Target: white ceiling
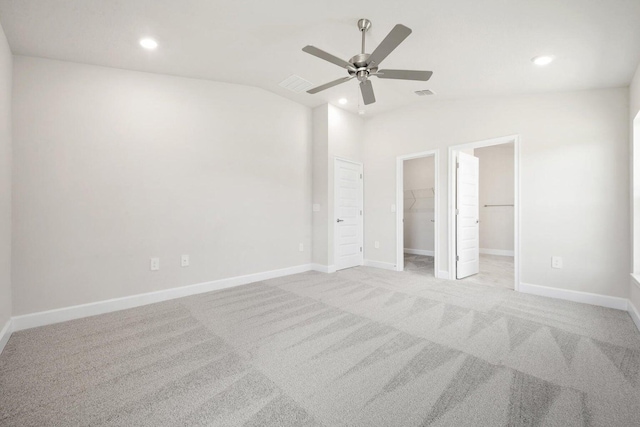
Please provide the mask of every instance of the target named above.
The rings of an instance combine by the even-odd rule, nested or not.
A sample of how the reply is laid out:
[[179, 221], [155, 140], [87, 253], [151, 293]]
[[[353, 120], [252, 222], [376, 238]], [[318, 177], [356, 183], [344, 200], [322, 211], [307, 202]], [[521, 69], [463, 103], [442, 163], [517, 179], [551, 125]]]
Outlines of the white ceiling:
[[[357, 111], [360, 99], [357, 81], [351, 81], [316, 95], [296, 94], [279, 87], [278, 83], [294, 73], [317, 85], [345, 76], [345, 70], [302, 52], [301, 47], [311, 44], [346, 59], [359, 52], [361, 39], [355, 23], [360, 18], [369, 18], [374, 23], [367, 37], [367, 51], [371, 52], [396, 23], [402, 23], [414, 31], [385, 61], [382, 68], [427, 69], [435, 72], [429, 83], [372, 79], [378, 103], [365, 107], [369, 115], [406, 105], [442, 99], [627, 86], [640, 59], [640, 0], [474, 0], [342, 1], [267, 0], [0, 0], [0, 20], [14, 54], [26, 55], [257, 86], [309, 106], [315, 106], [347, 97], [349, 103], [341, 108]], [[556, 61], [544, 69], [533, 66], [529, 59], [539, 54], [554, 54]], [[144, 36], [154, 37], [161, 46], [151, 53], [141, 48], [137, 41]], [[434, 97], [417, 97], [413, 91], [428, 88], [436, 92]]]

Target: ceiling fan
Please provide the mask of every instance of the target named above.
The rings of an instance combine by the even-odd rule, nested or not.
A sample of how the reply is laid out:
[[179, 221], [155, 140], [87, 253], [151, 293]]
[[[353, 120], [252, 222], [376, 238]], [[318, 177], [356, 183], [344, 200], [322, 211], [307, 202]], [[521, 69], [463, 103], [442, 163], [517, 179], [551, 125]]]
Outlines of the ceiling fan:
[[360, 83], [360, 88], [365, 106], [376, 102], [372, 84], [368, 77], [373, 76], [384, 79], [394, 79], [407, 80], [428, 81], [433, 73], [429, 71], [378, 69], [381, 62], [411, 34], [411, 29], [398, 23], [371, 54], [365, 53], [365, 34], [371, 27], [371, 21], [367, 19], [360, 19], [357, 24], [358, 28], [362, 34], [362, 52], [354, 56], [348, 61], [343, 60], [316, 47], [308, 45], [301, 50], [346, 69], [349, 76], [341, 78], [308, 90], [309, 94], [314, 94], [350, 80], [356, 77]]

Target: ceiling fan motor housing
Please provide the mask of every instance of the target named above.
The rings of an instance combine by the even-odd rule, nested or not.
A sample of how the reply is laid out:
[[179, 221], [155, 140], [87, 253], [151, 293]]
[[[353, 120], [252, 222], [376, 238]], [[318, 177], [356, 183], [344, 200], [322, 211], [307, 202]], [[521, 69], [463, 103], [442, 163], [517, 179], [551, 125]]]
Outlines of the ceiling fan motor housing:
[[371, 54], [365, 53], [361, 53], [363, 54], [358, 54], [352, 57], [349, 61], [351, 63], [357, 68], [353, 69], [348, 69], [349, 74], [356, 77], [360, 82], [366, 81], [371, 73], [375, 73], [378, 68], [376, 67], [370, 68], [366, 65]]

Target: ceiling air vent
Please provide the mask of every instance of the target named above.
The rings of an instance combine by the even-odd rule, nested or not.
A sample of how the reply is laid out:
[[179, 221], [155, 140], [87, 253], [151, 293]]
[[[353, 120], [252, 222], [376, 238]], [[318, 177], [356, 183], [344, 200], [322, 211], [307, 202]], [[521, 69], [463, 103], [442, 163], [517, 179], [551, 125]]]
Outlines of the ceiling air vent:
[[292, 75], [286, 79], [278, 85], [282, 87], [296, 93], [301, 93], [313, 87], [312, 83], [296, 75]]
[[416, 95], [421, 96], [433, 95], [436, 94], [432, 91], [427, 89], [426, 90], [422, 90], [416, 91], [415, 92]]

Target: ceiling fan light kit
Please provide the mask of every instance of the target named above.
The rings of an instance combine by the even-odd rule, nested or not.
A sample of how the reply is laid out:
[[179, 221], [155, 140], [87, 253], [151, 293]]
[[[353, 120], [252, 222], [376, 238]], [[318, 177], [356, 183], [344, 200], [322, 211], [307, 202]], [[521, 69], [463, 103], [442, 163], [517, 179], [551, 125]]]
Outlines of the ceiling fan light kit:
[[389, 70], [379, 69], [379, 64], [411, 34], [411, 29], [401, 24], [397, 24], [385, 38], [371, 54], [367, 53], [365, 49], [366, 33], [371, 27], [371, 21], [363, 18], [357, 21], [357, 26], [362, 35], [361, 53], [355, 55], [348, 61], [344, 60], [315, 47], [310, 45], [303, 47], [303, 51], [346, 69], [349, 76], [341, 78], [308, 90], [311, 95], [356, 78], [360, 83], [360, 88], [364, 104], [368, 105], [376, 102], [372, 84], [368, 77], [374, 76], [384, 79], [394, 79], [405, 80], [428, 81], [433, 73], [429, 71], [403, 70]]

